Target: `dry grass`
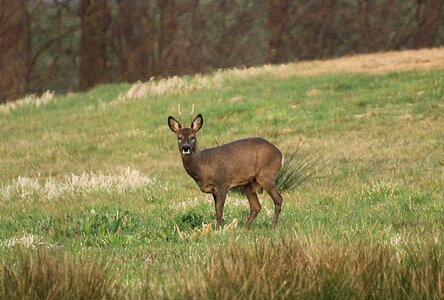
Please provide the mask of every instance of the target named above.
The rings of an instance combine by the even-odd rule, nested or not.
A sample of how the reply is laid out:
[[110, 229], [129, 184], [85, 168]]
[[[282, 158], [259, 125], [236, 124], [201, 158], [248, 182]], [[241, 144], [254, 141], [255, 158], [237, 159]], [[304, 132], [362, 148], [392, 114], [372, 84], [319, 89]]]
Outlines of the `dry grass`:
[[208, 76], [197, 74], [187, 79], [183, 77], [174, 76], [158, 80], [151, 80], [147, 82], [137, 82], [124, 94], [120, 95], [113, 103], [129, 100], [132, 100], [145, 97], [157, 97], [165, 95], [180, 95], [185, 94], [205, 88], [217, 88], [222, 86], [224, 76], [222, 72], [216, 72], [215, 76]]
[[22, 255], [23, 257], [9, 261], [0, 267], [0, 299], [117, 299], [121, 298], [122, 287], [117, 283], [118, 281], [110, 276], [107, 269], [103, 263], [99, 262], [91, 262], [89, 263], [74, 261], [71, 256], [67, 255], [63, 258], [54, 258], [48, 253], [41, 253], [31, 254], [27, 252], [18, 251], [18, 256]]
[[[226, 77], [244, 78], [266, 74], [270, 74], [278, 77], [303, 76], [310, 76], [328, 73], [366, 73], [377, 74], [391, 72], [397, 72], [414, 70], [444, 69], [444, 48], [428, 49], [383, 52], [379, 53], [354, 55], [339, 58], [324, 60], [304, 61], [281, 65], [266, 65], [258, 67], [253, 67], [245, 69], [232, 69], [226, 71]], [[318, 91], [312, 91], [309, 96], [315, 96]]]
[[[175, 76], [157, 81], [151, 80], [145, 83], [138, 82], [133, 85], [128, 92], [122, 95], [116, 100], [117, 102], [151, 96], [157, 97], [164, 95], [180, 95], [205, 88], [221, 88], [226, 80], [234, 79], [242, 79], [267, 74], [284, 78], [297, 75], [302, 76], [310, 76], [328, 73], [382, 73], [415, 70], [444, 69], [444, 48], [435, 48], [433, 49], [428, 49], [401, 51], [397, 51], [369, 54], [364, 54], [326, 60], [305, 61], [281, 65], [267, 65], [242, 69], [235, 68], [226, 70], [219, 70], [213, 75], [202, 75], [198, 74], [193, 76], [188, 80]], [[315, 96], [316, 91], [311, 92], [310, 96]]]
[[223, 248], [217, 247], [213, 249], [206, 263], [195, 268], [191, 275], [177, 278], [176, 289], [182, 297], [189, 299], [370, 299], [378, 298], [383, 299], [442, 299], [444, 295], [444, 257], [442, 251], [435, 242], [430, 242], [423, 248], [412, 245], [407, 254], [403, 254], [393, 246], [383, 245], [367, 245], [363, 243], [334, 246], [318, 242], [314, 243], [309, 241], [301, 242], [299, 238], [292, 237], [279, 240], [269, 240], [262, 237], [251, 245], [240, 244], [234, 241]]
[[295, 63], [289, 65], [289, 74], [286, 76], [293, 75], [309, 76], [327, 73], [382, 73], [415, 70], [444, 69], [444, 48], [435, 48], [433, 49], [410, 50], [402, 51], [396, 51], [348, 56], [340, 58], [327, 60], [319, 60]]
[[[305, 61], [281, 65], [267, 65], [242, 69], [235, 68], [226, 70], [219, 70], [212, 75], [205, 75], [197, 74], [187, 79], [176, 76], [158, 80], [151, 80], [147, 82], [137, 82], [125, 93], [108, 104], [113, 104], [145, 97], [157, 97], [165, 95], [181, 95], [206, 88], [219, 88], [223, 86], [225, 81], [233, 78], [240, 79], [267, 74], [279, 77], [287, 77], [296, 75], [303, 76], [311, 76], [326, 73], [381, 73], [414, 70], [444, 69], [444, 48], [397, 51], [369, 54], [364, 54], [326, 60]], [[40, 106], [55, 100], [53, 92], [46, 91], [40, 98], [32, 95], [17, 101], [0, 105], [0, 112], [5, 113], [30, 105]]]
[[[34, 248], [43, 245], [45, 245], [45, 242], [41, 241], [39, 237], [35, 235], [31, 234], [26, 234], [20, 237], [15, 237], [11, 238], [0, 244], [3, 244], [10, 248], [18, 247], [27, 248]], [[47, 246], [51, 246], [53, 245], [49, 245]]]
[[144, 175], [137, 170], [127, 168], [116, 174], [107, 174], [90, 172], [88, 173], [85, 172], [79, 175], [72, 174], [66, 177], [61, 181], [51, 177], [45, 178], [43, 183], [39, 183], [39, 178], [19, 177], [12, 182], [12, 184], [0, 186], [0, 203], [3, 201], [9, 201], [13, 199], [26, 200], [36, 199], [47, 200], [53, 200], [59, 198], [64, 195], [75, 195], [92, 192], [113, 193], [117, 193], [122, 194], [132, 189], [145, 188], [151, 186], [154, 182], [154, 180]]
[[[304, 61], [281, 65], [266, 65], [258, 67], [253, 67], [245, 69], [232, 69], [226, 71], [226, 77], [244, 78], [266, 74], [286, 78], [292, 76], [310, 76], [328, 73], [365, 73], [376, 74], [414, 70], [444, 69], [444, 48], [382, 52], [380, 53], [354, 55], [339, 58], [324, 60]], [[317, 91], [313, 90], [309, 96], [315, 96]]]
[[37, 96], [33, 94], [26, 97], [25, 98], [3, 104], [0, 105], [0, 113], [4, 113], [6, 114], [14, 110], [20, 109], [20, 108], [32, 105], [39, 107], [40, 106], [45, 105], [50, 102], [55, 100], [55, 93], [50, 91], [45, 91], [41, 96]]

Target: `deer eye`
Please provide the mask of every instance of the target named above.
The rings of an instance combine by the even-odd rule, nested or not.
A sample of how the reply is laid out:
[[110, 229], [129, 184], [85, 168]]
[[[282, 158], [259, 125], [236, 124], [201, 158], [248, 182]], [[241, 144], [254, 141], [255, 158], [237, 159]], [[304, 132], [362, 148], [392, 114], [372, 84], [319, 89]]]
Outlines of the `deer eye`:
[[195, 140], [195, 136], [190, 136], [190, 138], [193, 142]]
[[178, 136], [178, 139], [179, 141], [182, 140], [183, 137], [182, 136]]

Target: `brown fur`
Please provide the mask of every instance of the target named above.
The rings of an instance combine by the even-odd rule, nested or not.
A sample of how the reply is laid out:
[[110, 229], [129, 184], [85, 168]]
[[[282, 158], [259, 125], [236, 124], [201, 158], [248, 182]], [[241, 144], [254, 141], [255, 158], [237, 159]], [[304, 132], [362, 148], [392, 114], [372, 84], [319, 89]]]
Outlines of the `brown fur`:
[[256, 190], [261, 187], [268, 193], [275, 203], [275, 212], [273, 222], [273, 228], [277, 225], [282, 203], [282, 197], [275, 187], [275, 180], [282, 166], [282, 154], [278, 148], [263, 138], [248, 138], [239, 140], [217, 147], [207, 149], [200, 151], [197, 147], [196, 133], [203, 126], [203, 117], [199, 114], [194, 120], [189, 128], [183, 128], [180, 123], [170, 116], [168, 122], [170, 129], [175, 132], [179, 140], [178, 145], [182, 155], [183, 165], [186, 171], [196, 182], [203, 192], [212, 194], [214, 198], [216, 213], [217, 228], [220, 229], [226, 195], [231, 188], [242, 186], [250, 204], [250, 215], [244, 227], [249, 228], [261, 209]]

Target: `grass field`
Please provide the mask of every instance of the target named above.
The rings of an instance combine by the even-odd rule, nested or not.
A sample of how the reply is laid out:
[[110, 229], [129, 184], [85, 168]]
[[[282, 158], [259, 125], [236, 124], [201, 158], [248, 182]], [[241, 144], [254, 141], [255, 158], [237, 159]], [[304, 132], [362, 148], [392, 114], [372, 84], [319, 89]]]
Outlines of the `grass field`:
[[[322, 298], [444, 298], [444, 48], [352, 57], [322, 62], [307, 62], [242, 70], [219, 71], [209, 75], [167, 79], [136, 86], [125, 84], [100, 86], [86, 93], [27, 99], [0, 107], [0, 298], [59, 299], [68, 295], [72, 298], [215, 298], [219, 299]], [[215, 232], [213, 199], [202, 193], [183, 169], [174, 134], [167, 127], [167, 115], [176, 115], [178, 102], [187, 112], [193, 102], [206, 121], [199, 135], [199, 146], [204, 148], [248, 136], [263, 136], [283, 149], [302, 143], [307, 154], [316, 152], [322, 161], [315, 176], [295, 190], [283, 191], [284, 203], [279, 226], [275, 231], [270, 228], [274, 207], [267, 194], [259, 194], [263, 208], [249, 232], [241, 228], [249, 213], [248, 201], [239, 193], [230, 193], [225, 206], [223, 231]]]

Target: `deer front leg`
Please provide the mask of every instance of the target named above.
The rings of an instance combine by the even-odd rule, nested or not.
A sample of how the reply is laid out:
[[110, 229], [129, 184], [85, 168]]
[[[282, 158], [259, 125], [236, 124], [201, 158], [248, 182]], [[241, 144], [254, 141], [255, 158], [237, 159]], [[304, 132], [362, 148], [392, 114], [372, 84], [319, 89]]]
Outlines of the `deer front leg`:
[[226, 192], [215, 192], [217, 193], [213, 193], [214, 203], [215, 201], [216, 220], [216, 228], [217, 230], [221, 230], [221, 226], [223, 215], [223, 210], [226, 197]]

